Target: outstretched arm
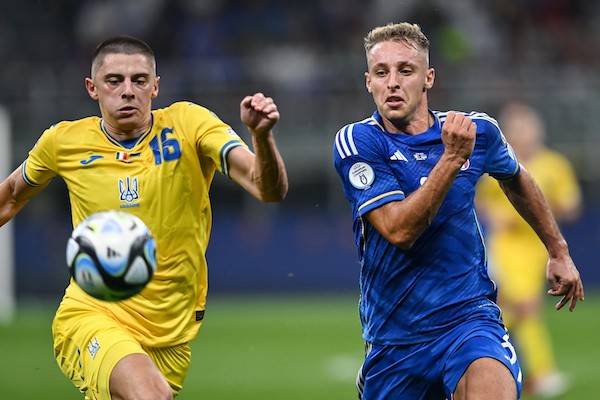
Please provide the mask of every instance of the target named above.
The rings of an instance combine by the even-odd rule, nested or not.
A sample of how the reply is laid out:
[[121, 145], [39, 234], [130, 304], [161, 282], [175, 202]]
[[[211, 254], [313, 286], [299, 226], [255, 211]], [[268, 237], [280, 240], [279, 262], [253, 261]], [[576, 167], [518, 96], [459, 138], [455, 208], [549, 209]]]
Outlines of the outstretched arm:
[[8, 176], [0, 185], [0, 226], [2, 226], [14, 217], [24, 206], [29, 200], [31, 198], [44, 189], [47, 185], [44, 185], [33, 187], [26, 184], [22, 177], [22, 164]]
[[239, 184], [247, 191], [260, 200], [266, 202], [278, 202], [283, 200], [288, 190], [288, 181], [284, 163], [276, 146], [272, 129], [279, 119], [279, 112], [276, 105], [270, 97], [265, 97], [261, 92], [250, 96], [245, 97], [240, 104], [240, 114], [242, 122], [247, 126], [252, 136], [253, 149], [254, 153], [243, 147], [237, 147], [231, 150], [228, 155], [228, 161], [230, 169], [230, 177]]
[[499, 182], [502, 189], [515, 208], [534, 230], [545, 246], [548, 252], [549, 258], [547, 266], [547, 277], [550, 287], [548, 294], [555, 296], [564, 296], [556, 305], [556, 309], [561, 309], [566, 303], [570, 302], [569, 310], [573, 311], [578, 301], [584, 299], [583, 285], [578, 271], [570, 255], [567, 243], [560, 231], [556, 221], [544, 196], [536, 183], [526, 169], [522, 167], [520, 173], [512, 179]]

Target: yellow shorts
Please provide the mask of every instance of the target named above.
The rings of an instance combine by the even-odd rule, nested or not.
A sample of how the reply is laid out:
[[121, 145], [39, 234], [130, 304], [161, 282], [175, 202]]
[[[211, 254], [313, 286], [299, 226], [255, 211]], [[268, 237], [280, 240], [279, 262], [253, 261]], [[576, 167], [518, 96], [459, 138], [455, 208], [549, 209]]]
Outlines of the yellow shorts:
[[182, 386], [191, 361], [191, 350], [188, 343], [170, 347], [152, 348], [142, 346], [126, 328], [106, 314], [83, 304], [74, 305], [72, 301], [68, 307], [61, 305], [54, 319], [52, 329], [54, 340], [54, 354], [60, 369], [89, 400], [111, 400], [109, 381], [112, 370], [120, 359], [131, 354], [146, 354], [151, 358], [170, 384], [174, 394], [177, 395]]

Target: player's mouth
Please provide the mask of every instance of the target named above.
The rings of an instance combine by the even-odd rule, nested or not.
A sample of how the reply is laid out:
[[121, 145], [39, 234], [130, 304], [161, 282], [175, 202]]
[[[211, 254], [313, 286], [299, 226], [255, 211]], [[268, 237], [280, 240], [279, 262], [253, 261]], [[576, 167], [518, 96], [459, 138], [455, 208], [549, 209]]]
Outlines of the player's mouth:
[[404, 101], [401, 97], [395, 96], [391, 96], [386, 98], [386, 104], [391, 107], [393, 108], [400, 107], [404, 102]]
[[120, 114], [131, 115], [137, 112], [137, 108], [130, 106], [119, 108], [118, 111]]

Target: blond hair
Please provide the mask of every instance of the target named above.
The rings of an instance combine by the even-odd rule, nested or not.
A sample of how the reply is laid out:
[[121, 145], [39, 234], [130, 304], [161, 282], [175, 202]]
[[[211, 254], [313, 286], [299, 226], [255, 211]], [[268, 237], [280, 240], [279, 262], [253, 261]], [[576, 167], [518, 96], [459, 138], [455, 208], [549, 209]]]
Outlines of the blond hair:
[[429, 40], [422, 31], [419, 25], [406, 22], [399, 23], [390, 23], [386, 25], [377, 27], [371, 30], [364, 39], [364, 46], [367, 56], [371, 49], [378, 43], [386, 41], [405, 41], [409, 42], [425, 52], [428, 61], [429, 59]]

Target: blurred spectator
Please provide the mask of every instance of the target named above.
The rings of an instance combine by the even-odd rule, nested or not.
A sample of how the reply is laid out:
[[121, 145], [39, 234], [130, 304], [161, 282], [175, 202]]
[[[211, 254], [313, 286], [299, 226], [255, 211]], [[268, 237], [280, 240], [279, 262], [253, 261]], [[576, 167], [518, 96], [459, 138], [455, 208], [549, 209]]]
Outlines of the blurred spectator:
[[76, 22], [76, 38], [83, 45], [96, 44], [112, 36], [120, 34], [141, 37], [145, 37], [154, 26], [160, 22], [160, 12], [166, 0], [90, 0], [82, 2]]
[[[36, 1], [12, 2], [0, 17], [0, 103], [8, 107], [13, 119], [14, 137], [13, 152], [24, 155], [36, 140], [39, 130], [61, 119], [75, 119], [95, 112], [77, 78], [89, 70], [88, 61], [99, 39], [118, 33], [132, 34], [143, 38], [153, 46], [161, 61], [158, 72], [170, 83], [162, 88], [159, 106], [181, 98], [200, 101], [210, 98], [210, 108], [231, 110], [231, 99], [259, 88], [269, 93], [277, 92], [283, 114], [282, 128], [293, 133], [281, 143], [284, 153], [288, 146], [296, 156], [302, 143], [302, 157], [290, 163], [288, 172], [297, 180], [291, 191], [316, 194], [323, 186], [338, 187], [327, 174], [312, 174], [330, 168], [329, 154], [325, 154], [323, 133], [369, 108], [370, 101], [364, 94], [364, 81], [355, 78], [364, 74], [363, 53], [360, 41], [369, 26], [403, 20], [417, 21], [432, 38], [431, 58], [433, 66], [445, 69], [445, 74], [431, 94], [441, 110], [446, 103], [462, 109], [470, 109], [474, 103], [490, 108], [517, 92], [540, 102], [547, 116], [575, 128], [566, 139], [554, 123], [547, 136], [553, 145], [559, 137], [562, 149], [578, 160], [578, 173], [588, 190], [600, 199], [600, 160], [591, 149], [600, 145], [598, 119], [586, 118], [597, 104], [600, 79], [596, 72], [600, 57], [596, 50], [600, 45], [600, 3], [582, 0], [458, 0], [451, 2], [439, 0], [235, 0], [55, 0], [51, 2]], [[219, 115], [227, 120], [236, 116]]]
[[[505, 322], [516, 344], [524, 370], [524, 390], [545, 397], [554, 397], [562, 394], [567, 388], [567, 378], [557, 369], [549, 333], [545, 324], [543, 314], [545, 275], [547, 252], [532, 229], [514, 210], [494, 179], [485, 176], [478, 186], [477, 204], [486, 229], [490, 270], [499, 287], [499, 303], [504, 312]], [[573, 170], [568, 160], [562, 155], [544, 145], [545, 132], [543, 123], [537, 112], [527, 104], [519, 102], [506, 104], [499, 115], [500, 127], [514, 150], [521, 165], [528, 170], [537, 182], [549, 203], [558, 222], [573, 221], [581, 212], [581, 193]]]
[[498, 23], [500, 30], [505, 37], [511, 59], [519, 63], [539, 65], [549, 63], [561, 66], [573, 64], [584, 65], [593, 59], [598, 64], [598, 57], [593, 54], [599, 42], [597, 18], [600, 11], [599, 3], [582, 0], [536, 0], [516, 1], [494, 0], [488, 3], [490, 12]]

